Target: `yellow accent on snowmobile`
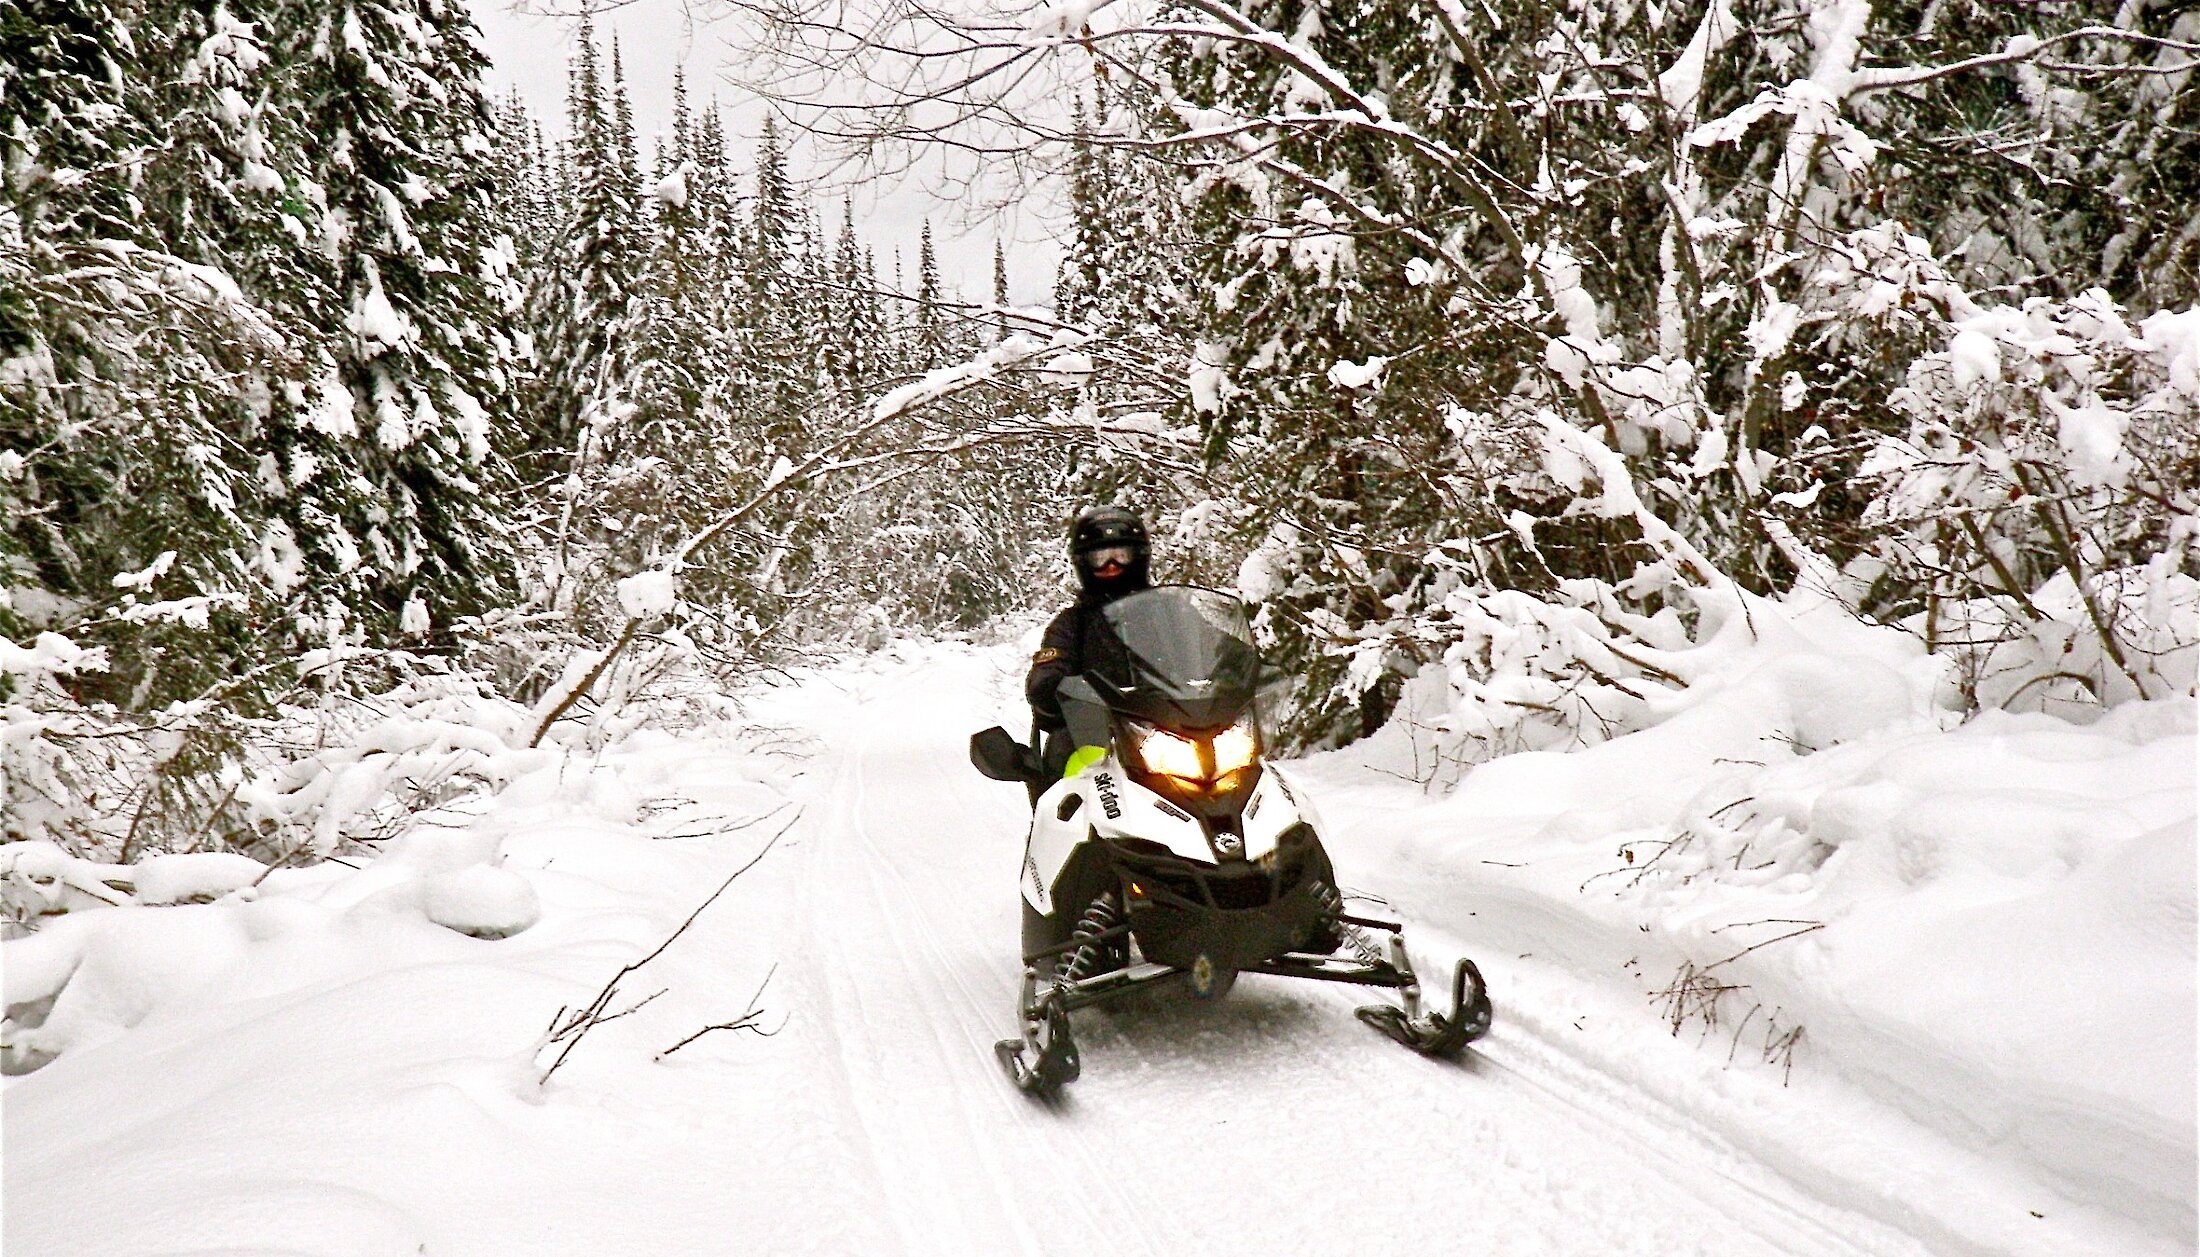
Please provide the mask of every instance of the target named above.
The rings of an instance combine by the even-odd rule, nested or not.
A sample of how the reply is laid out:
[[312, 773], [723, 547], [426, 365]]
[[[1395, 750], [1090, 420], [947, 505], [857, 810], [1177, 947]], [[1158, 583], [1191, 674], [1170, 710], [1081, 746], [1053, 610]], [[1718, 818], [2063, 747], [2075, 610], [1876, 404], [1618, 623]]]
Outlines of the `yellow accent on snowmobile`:
[[1105, 758], [1107, 753], [1106, 748], [1099, 746], [1081, 746], [1072, 752], [1065, 763], [1063, 778], [1068, 779], [1079, 776]]

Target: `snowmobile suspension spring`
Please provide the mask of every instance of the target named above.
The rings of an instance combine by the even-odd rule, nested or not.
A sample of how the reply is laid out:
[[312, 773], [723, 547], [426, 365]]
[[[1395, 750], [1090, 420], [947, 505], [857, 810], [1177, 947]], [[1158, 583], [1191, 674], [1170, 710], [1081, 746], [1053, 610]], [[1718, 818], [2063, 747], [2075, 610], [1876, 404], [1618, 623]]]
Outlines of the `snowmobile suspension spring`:
[[[1363, 964], [1379, 966], [1385, 963], [1382, 953], [1369, 941], [1361, 928], [1340, 919], [1337, 924], [1340, 935], [1347, 946]], [[1341, 895], [1333, 885], [1326, 881], [1319, 881], [1316, 887], [1316, 895], [1324, 911], [1341, 918], [1343, 907]]]
[[1097, 937], [1115, 926], [1117, 918], [1114, 893], [1102, 893], [1090, 902], [1075, 927], [1075, 937], [1086, 940], [1058, 967], [1055, 985], [1057, 990], [1066, 991], [1069, 986], [1090, 975], [1100, 962], [1102, 946]]

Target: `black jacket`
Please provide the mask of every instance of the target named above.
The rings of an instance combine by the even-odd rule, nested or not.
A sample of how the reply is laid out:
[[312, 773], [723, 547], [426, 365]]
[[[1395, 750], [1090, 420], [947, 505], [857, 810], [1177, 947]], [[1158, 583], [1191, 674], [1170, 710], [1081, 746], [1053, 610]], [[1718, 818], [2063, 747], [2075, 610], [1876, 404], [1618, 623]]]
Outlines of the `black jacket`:
[[1063, 680], [1097, 668], [1105, 670], [1120, 661], [1121, 651], [1100, 612], [1115, 599], [1147, 587], [1143, 580], [1134, 584], [1127, 582], [1112, 590], [1088, 590], [1049, 623], [1026, 678], [1026, 696], [1033, 710], [1035, 731], [1052, 734], [1062, 731], [1064, 724], [1056, 691]]

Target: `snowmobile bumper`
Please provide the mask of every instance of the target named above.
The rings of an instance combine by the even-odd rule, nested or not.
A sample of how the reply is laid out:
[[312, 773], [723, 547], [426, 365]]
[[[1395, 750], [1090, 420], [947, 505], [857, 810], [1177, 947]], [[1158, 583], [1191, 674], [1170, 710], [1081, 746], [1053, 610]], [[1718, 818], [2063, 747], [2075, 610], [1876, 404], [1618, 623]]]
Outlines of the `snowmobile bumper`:
[[1116, 872], [1133, 937], [1144, 959], [1181, 969], [1208, 968], [1229, 972], [1249, 970], [1305, 946], [1335, 912], [1324, 892], [1324, 884], [1302, 867], [1281, 874], [1241, 860], [1218, 867], [1152, 857], [1121, 858]]
[[1149, 960], [1187, 970], [1204, 960], [1220, 969], [1249, 970], [1300, 947], [1319, 927], [1324, 912], [1319, 898], [1303, 884], [1270, 904], [1239, 908], [1197, 903], [1168, 889], [1132, 878], [1125, 888], [1131, 928], [1141, 953]]

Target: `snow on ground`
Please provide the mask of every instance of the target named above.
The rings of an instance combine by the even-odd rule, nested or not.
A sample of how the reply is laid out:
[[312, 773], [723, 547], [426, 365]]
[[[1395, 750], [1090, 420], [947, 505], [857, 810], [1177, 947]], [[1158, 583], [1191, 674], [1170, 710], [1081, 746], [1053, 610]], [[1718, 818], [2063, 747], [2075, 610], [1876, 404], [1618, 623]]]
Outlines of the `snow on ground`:
[[[1569, 976], [1605, 976], [1714, 1058], [1773, 1065], [1835, 1113], [1873, 1121], [1859, 1100], [1914, 1123], [1998, 1173], [2069, 1203], [2000, 1220], [1974, 1202], [1955, 1210], [1918, 1198], [1917, 1176], [1950, 1172], [1920, 1161], [1891, 1174], [1835, 1134], [1820, 1147], [1774, 1148], [1765, 1131], [1736, 1124], [1735, 1141], [1812, 1178], [1844, 1175], [1875, 1211], [1914, 1206], [1957, 1241], [2022, 1252], [2033, 1213], [2086, 1218], [2080, 1232], [2129, 1223], [2180, 1252], [2194, 1247], [2196, 711], [2190, 698], [2118, 705], [2087, 726], [2039, 714], [1986, 713], [1961, 724], [1936, 701], [1935, 664], [1906, 636], [1800, 600], [1733, 619], [1676, 667], [1696, 683], [1666, 697], [1656, 727], [1579, 751], [1506, 755], [1464, 773], [1441, 768], [1419, 726], [1445, 699], [1427, 677], [1383, 735], [1316, 764], [1355, 830], [1383, 847], [1408, 914], [1471, 940], [1539, 953]], [[1623, 1068], [1608, 1038], [1588, 1049], [1603, 1068]]]
[[[715, 736], [640, 734], [604, 756], [542, 766], [472, 813], [418, 828], [369, 862], [266, 874], [209, 864], [140, 871], [141, 897], [193, 902], [80, 910], [3, 949], [12, 1054], [52, 1061], [0, 1089], [7, 1253], [501, 1254], [1235, 1252], [2143, 1254], [2193, 1251], [2194, 720], [2191, 702], [2124, 706], [2092, 726], [1997, 715], [1954, 729], [1870, 665], [1871, 643], [1818, 638], [1734, 650], [1650, 729], [1576, 754], [1519, 754], [1475, 768], [1448, 794], [1415, 784], [1410, 725], [1296, 768], [1317, 789], [1344, 881], [1403, 912], [1427, 966], [1464, 951], [1483, 961], [1499, 1023], [1463, 1066], [1421, 1061], [1353, 1021], [1351, 993], [1251, 978], [1211, 1009], [1162, 998], [1078, 1017], [1087, 1073], [1057, 1111], [1029, 1104], [1000, 1078], [989, 1045], [1012, 1028], [1020, 791], [980, 779], [963, 761], [967, 733], [1016, 713], [1017, 650], [909, 644], [750, 697], [751, 726]], [[657, 944], [777, 833], [782, 836], [675, 942], [623, 981], [609, 1020], [584, 1036], [545, 1085], [546, 1026]], [[750, 1031], [694, 1032], [757, 1012]]]

